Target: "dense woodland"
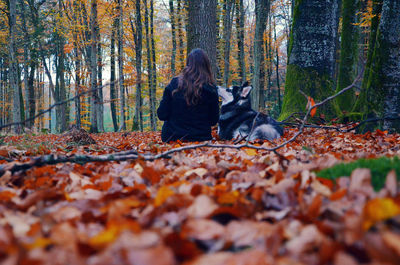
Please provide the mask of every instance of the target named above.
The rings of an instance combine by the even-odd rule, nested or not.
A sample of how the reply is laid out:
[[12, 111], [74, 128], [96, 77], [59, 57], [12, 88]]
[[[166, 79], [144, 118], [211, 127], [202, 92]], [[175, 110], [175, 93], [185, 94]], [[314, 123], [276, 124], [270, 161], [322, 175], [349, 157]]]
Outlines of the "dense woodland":
[[[319, 101], [350, 85], [358, 77], [356, 85], [338, 98], [318, 109], [318, 115], [324, 122], [335, 118], [342, 122], [362, 120], [369, 118], [388, 118], [374, 124], [372, 128], [398, 129], [400, 108], [399, 69], [400, 8], [398, 1], [370, 0], [298, 0], [249, 1], [243, 0], [155, 0], [114, 0], [110, 1], [96, 0], [87, 1], [75, 0], [1, 0], [0, 5], [0, 125], [28, 120], [20, 126], [13, 126], [13, 132], [20, 132], [25, 128], [62, 133], [73, 124], [93, 132], [131, 130], [156, 130], [159, 124], [155, 112], [164, 88], [172, 77], [178, 74], [184, 66], [186, 53], [197, 46], [205, 49], [211, 58], [213, 70], [218, 84], [227, 86], [250, 80], [254, 88], [252, 96], [253, 107], [283, 120], [295, 112], [304, 112], [307, 96]], [[59, 104], [49, 113], [30, 119], [55, 104], [66, 100], [66, 104]]]

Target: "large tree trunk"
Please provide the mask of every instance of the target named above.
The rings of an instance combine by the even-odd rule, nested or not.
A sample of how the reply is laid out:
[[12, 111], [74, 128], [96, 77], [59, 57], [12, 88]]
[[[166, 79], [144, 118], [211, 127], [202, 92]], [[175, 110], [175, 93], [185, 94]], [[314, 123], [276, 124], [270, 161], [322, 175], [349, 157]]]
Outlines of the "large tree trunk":
[[188, 53], [195, 48], [200, 48], [204, 50], [207, 54], [210, 60], [213, 73], [215, 73], [217, 68], [216, 53], [216, 10], [217, 0], [190, 0], [188, 6], [188, 21], [191, 21], [188, 25], [187, 40]]
[[[9, 73], [10, 79], [10, 89], [13, 95], [13, 110], [12, 115], [14, 124], [21, 122], [21, 103], [19, 91], [20, 89], [19, 85], [18, 68], [17, 56], [16, 37], [16, 1], [10, 1], [9, 6], [9, 30], [10, 34], [9, 43], [9, 55], [10, 75]], [[19, 124], [14, 127], [14, 133], [21, 133], [21, 125]]]
[[175, 15], [174, 5], [174, 1], [173, 0], [169, 0], [169, 9], [171, 25], [171, 32], [172, 42], [171, 61], [171, 75], [172, 77], [175, 76], [176, 66], [175, 68], [176, 62], [176, 53], [177, 49], [176, 34]]
[[244, 5], [243, 0], [236, 0], [236, 26], [237, 36], [238, 54], [237, 52], [239, 67], [241, 81], [242, 83], [246, 81], [246, 72], [245, 59], [244, 40], [245, 42], [244, 36], [245, 14], [244, 9]]
[[143, 118], [142, 107], [143, 103], [142, 92], [142, 39], [143, 37], [142, 32], [142, 28], [141, 7], [140, 0], [136, 0], [136, 30], [135, 32], [132, 24], [131, 24], [133, 33], [134, 31], [135, 33], [134, 39], [135, 41], [136, 65], [137, 79], [136, 88], [135, 109], [135, 113], [133, 126], [133, 130], [139, 130], [143, 131]]
[[115, 87], [116, 81], [116, 71], [115, 50], [116, 32], [118, 29], [117, 27], [118, 23], [117, 19], [114, 19], [112, 27], [111, 40], [110, 51], [111, 49], [110, 56], [110, 99], [110, 103], [111, 113], [114, 131], [117, 132], [118, 130], [118, 123], [117, 119], [116, 108], [117, 92]]
[[[292, 30], [289, 46], [289, 57], [286, 77], [285, 90], [285, 94], [280, 119], [284, 119], [294, 112], [303, 112], [306, 106], [307, 100], [300, 92], [300, 90], [317, 101], [324, 99], [334, 93], [333, 82], [335, 59], [335, 42], [337, 35], [338, 22], [336, 18], [338, 6], [337, 0], [304, 0], [295, 2]], [[316, 111], [328, 118], [333, 117], [334, 112], [332, 104], [327, 103]]]
[[90, 17], [91, 33], [90, 68], [91, 73], [90, 77], [91, 83], [90, 89], [92, 90], [90, 100], [90, 110], [91, 108], [90, 117], [90, 132], [98, 132], [97, 123], [97, 113], [98, 107], [97, 109], [98, 99], [98, 91], [96, 90], [97, 86], [97, 26], [98, 28], [97, 21], [97, 0], [91, 0], [91, 15]]
[[122, 1], [124, 0], [118, 0], [118, 11], [119, 11], [118, 15], [119, 19], [118, 20], [118, 66], [119, 78], [120, 100], [120, 124], [119, 131], [121, 131], [126, 129], [125, 118], [125, 102], [124, 83], [123, 62], [123, 10]]
[[[359, 29], [357, 25], [357, 15], [359, 4], [359, 0], [342, 0], [342, 31], [341, 36], [340, 59], [336, 92], [337, 92], [348, 86], [353, 82], [357, 72], [358, 50], [358, 33]], [[336, 98], [336, 102], [338, 107], [338, 114], [346, 113], [350, 112], [354, 104], [355, 94], [353, 88]]]
[[[370, 69], [367, 89], [362, 92], [366, 94], [363, 111], [364, 117], [396, 116], [400, 116], [400, 45], [400, 1], [383, 0], [382, 13], [378, 31], [376, 37], [376, 42]], [[395, 120], [385, 120], [383, 123], [383, 128], [392, 131], [400, 131], [400, 119]]]
[[269, 8], [270, 1], [262, 0], [256, 0], [255, 5], [256, 20], [256, 24], [254, 40], [254, 64], [253, 87], [251, 100], [252, 102], [252, 107], [255, 109], [264, 109], [264, 86], [265, 82], [264, 80], [265, 76], [264, 43], [264, 33], [268, 16]]

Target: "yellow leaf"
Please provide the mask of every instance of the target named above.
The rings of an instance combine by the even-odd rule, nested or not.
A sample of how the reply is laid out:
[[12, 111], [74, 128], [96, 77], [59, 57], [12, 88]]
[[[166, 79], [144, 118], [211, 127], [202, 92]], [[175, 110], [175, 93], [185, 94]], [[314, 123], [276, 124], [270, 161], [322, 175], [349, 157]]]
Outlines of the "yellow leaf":
[[42, 248], [46, 247], [52, 243], [52, 241], [48, 238], [38, 237], [40, 238], [36, 238], [36, 240], [32, 243], [23, 245], [28, 249], [31, 250], [35, 248]]
[[114, 241], [118, 236], [120, 232], [120, 230], [117, 225], [112, 225], [106, 228], [106, 229], [95, 236], [89, 239], [89, 244], [94, 247], [96, 248], [103, 247], [108, 244]]
[[257, 154], [257, 150], [252, 148], [244, 148], [243, 150], [245, 151], [247, 155], [252, 156], [258, 155]]
[[164, 186], [159, 189], [155, 198], [154, 205], [157, 207], [163, 204], [167, 199], [169, 197], [173, 195], [174, 195], [174, 191], [169, 188], [169, 187]]
[[376, 223], [393, 217], [400, 214], [400, 207], [390, 198], [378, 198], [367, 202], [368, 203], [364, 206], [363, 213], [363, 230], [367, 230]]

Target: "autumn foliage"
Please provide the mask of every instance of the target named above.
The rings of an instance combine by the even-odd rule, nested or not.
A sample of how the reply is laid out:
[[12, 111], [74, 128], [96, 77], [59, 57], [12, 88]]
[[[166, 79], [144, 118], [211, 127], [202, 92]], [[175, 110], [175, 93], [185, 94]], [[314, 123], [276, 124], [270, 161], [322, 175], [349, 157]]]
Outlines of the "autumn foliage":
[[[278, 150], [279, 154], [251, 149], [229, 149], [199, 148], [171, 154], [170, 157], [151, 161], [137, 160], [80, 164], [64, 163], [33, 168], [13, 174], [6, 172], [0, 179], [0, 264], [190, 264], [338, 264], [400, 264], [400, 206], [399, 183], [393, 170], [388, 174], [384, 188], [375, 192], [371, 185], [371, 172], [366, 169], [355, 169], [350, 176], [343, 176], [335, 182], [317, 177], [316, 172], [341, 162], [365, 158], [400, 155], [400, 135], [379, 131], [362, 135], [314, 129], [306, 129], [296, 140]], [[150, 153], [154, 154], [190, 143], [161, 144], [159, 133], [109, 133], [90, 135], [96, 143], [89, 145], [71, 145], [69, 135], [14, 136], [5, 138], [0, 154], [5, 159], [14, 161], [1, 160], [2, 164], [27, 162], [35, 156], [52, 153], [65, 155], [82, 154], [99, 155], [135, 149], [141, 154]], [[296, 130], [287, 130], [282, 142], [294, 134]], [[270, 147], [277, 143], [256, 142], [253, 144]]]

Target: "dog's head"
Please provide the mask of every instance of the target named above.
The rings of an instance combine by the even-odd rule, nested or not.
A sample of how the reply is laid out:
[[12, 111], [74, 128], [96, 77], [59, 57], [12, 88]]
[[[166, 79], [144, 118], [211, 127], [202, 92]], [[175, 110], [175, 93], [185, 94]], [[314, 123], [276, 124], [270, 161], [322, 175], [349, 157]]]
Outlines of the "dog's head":
[[222, 99], [222, 106], [232, 103], [241, 105], [245, 105], [246, 103], [250, 103], [250, 98], [249, 96], [252, 89], [252, 86], [246, 81], [240, 86], [233, 86], [229, 88], [225, 88], [220, 86], [218, 86], [218, 94]]

